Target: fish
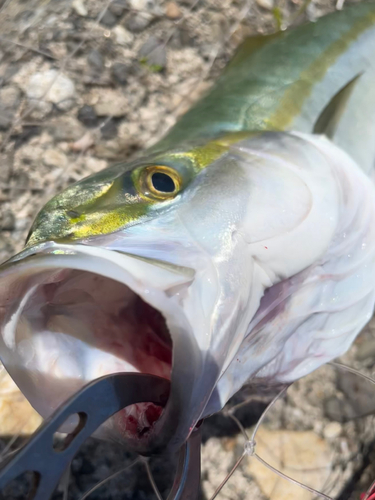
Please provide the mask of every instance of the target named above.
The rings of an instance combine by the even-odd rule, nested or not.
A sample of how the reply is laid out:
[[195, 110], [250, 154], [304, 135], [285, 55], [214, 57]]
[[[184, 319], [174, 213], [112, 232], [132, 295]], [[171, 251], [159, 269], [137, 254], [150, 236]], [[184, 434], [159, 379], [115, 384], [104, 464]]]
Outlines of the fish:
[[125, 442], [144, 455], [182, 446], [200, 420], [220, 410], [245, 384], [289, 384], [346, 352], [373, 314], [375, 301], [375, 186], [373, 180], [375, 153], [375, 2], [355, 4], [313, 22], [273, 34], [247, 38], [211, 89], [172, 127], [165, 137], [130, 162], [119, 162], [72, 185], [50, 200], [35, 218], [24, 249], [0, 267], [0, 358], [8, 372], [32, 405], [44, 418], [91, 380], [110, 373], [139, 372], [166, 378], [172, 383], [165, 409], [149, 403], [128, 407], [115, 416], [102, 434]]

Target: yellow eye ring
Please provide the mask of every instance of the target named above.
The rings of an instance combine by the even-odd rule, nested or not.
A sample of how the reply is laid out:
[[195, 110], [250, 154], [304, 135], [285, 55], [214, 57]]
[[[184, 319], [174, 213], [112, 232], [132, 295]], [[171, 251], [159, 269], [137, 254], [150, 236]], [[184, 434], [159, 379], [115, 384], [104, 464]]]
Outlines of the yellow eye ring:
[[177, 195], [181, 188], [182, 183], [182, 179], [179, 173], [171, 167], [159, 165], [153, 165], [144, 168], [141, 174], [140, 185], [144, 195], [151, 198], [161, 200], [166, 200], [174, 198]]

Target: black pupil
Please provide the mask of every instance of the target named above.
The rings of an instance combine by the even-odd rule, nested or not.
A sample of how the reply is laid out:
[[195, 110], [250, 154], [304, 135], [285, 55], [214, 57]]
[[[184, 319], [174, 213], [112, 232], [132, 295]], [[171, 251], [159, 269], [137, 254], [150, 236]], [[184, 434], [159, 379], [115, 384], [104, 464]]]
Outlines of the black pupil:
[[152, 174], [152, 182], [153, 186], [157, 191], [167, 193], [171, 193], [175, 191], [175, 184], [173, 179], [169, 175], [164, 173], [159, 172], [157, 173]]

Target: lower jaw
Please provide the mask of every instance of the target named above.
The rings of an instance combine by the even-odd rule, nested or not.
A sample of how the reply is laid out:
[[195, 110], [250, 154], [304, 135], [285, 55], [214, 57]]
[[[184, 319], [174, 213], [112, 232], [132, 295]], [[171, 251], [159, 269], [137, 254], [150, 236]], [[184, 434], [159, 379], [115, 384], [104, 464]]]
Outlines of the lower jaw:
[[[137, 330], [128, 336], [125, 346], [122, 341], [123, 329], [119, 328], [117, 319], [127, 315], [122, 307], [117, 307], [102, 282], [98, 286], [76, 287], [74, 296], [72, 285], [78, 273], [94, 274], [113, 284], [122, 285], [144, 302], [150, 298], [151, 309], [164, 316], [176, 331], [176, 342], [174, 346], [174, 385], [166, 409], [147, 403], [126, 408], [117, 414], [101, 435], [115, 441], [139, 441], [135, 449], [144, 450], [164, 448], [168, 440], [175, 449], [180, 446], [187, 436], [192, 422], [186, 418], [185, 403], [191, 396], [195, 367], [198, 363], [189, 323], [179, 303], [175, 304], [164, 290], [181, 291], [182, 287], [189, 287], [192, 281], [190, 274], [179, 274], [132, 257], [98, 248], [52, 245], [39, 249], [36, 255], [25, 255], [1, 270], [0, 306], [0, 321], [3, 331], [0, 341], [2, 358], [12, 377], [37, 411], [47, 417], [64, 401], [88, 382], [107, 374], [123, 372], [136, 372], [154, 375], [170, 380], [172, 368], [172, 346], [171, 335], [159, 326], [157, 317], [151, 328], [152, 342], [145, 341], [139, 349], [140, 336]], [[95, 315], [102, 300], [108, 301], [107, 315], [111, 324], [99, 324]], [[189, 358], [189, 371], [182, 368]], [[100, 290], [100, 299], [91, 292]], [[109, 335], [113, 330], [115, 334], [108, 344]], [[67, 273], [74, 279], [68, 283]], [[149, 314], [141, 309], [140, 316]], [[97, 332], [93, 333], [93, 325]]]
[[[27, 343], [36, 354], [28, 368], [30, 383], [40, 368], [42, 378], [49, 381], [47, 391], [32, 388], [34, 407], [45, 416], [49, 416], [43, 408], [55, 408], [68, 396], [70, 391], [75, 392], [79, 388], [80, 380], [84, 383], [104, 375], [121, 372], [136, 372], [158, 376], [170, 380], [172, 363], [172, 341], [162, 314], [145, 302], [125, 285], [96, 274], [66, 269], [62, 270], [54, 269], [50, 275], [42, 274], [38, 286], [33, 285], [33, 292], [20, 312], [18, 324], [15, 324], [14, 337], [22, 358]], [[129, 406], [114, 416], [114, 427], [121, 440], [145, 441], [163, 412], [163, 408], [152, 403], [140, 403]], [[21, 389], [28, 397], [28, 388], [24, 385]], [[21, 366], [24, 370], [28, 362], [24, 360]], [[44, 403], [40, 401], [40, 396], [46, 398]]]

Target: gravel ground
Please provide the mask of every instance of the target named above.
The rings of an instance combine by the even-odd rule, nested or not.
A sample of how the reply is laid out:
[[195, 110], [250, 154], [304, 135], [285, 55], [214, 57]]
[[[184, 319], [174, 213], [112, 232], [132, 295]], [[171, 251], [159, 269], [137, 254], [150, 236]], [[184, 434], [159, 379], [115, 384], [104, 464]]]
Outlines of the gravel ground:
[[[160, 138], [182, 113], [209, 87], [242, 39], [249, 35], [271, 32], [308, 19], [312, 20], [336, 8], [336, 2], [329, 0], [312, 0], [308, 5], [302, 0], [187, 0], [165, 2], [154, 0], [114, 0], [110, 2], [94, 0], [0, 0], [0, 263], [21, 249], [32, 221], [40, 207], [54, 194], [83, 176], [99, 171], [115, 160], [128, 158]], [[268, 413], [257, 437], [257, 453], [279, 470], [338, 499], [358, 500], [375, 475], [375, 455], [372, 450], [375, 439], [372, 413], [375, 409], [374, 389], [371, 384], [355, 375], [327, 366], [293, 385]], [[208, 419], [203, 428], [202, 470], [202, 496], [208, 499], [236, 462], [243, 449], [243, 436], [227, 411]], [[64, 480], [54, 499], [76, 499], [100, 481], [130, 464], [135, 457], [117, 445], [89, 440], [72, 464], [70, 477]], [[221, 499], [309, 499], [315, 496], [276, 476], [253, 457], [246, 457], [220, 494]], [[139, 462], [92, 493], [91, 499], [155, 499], [144, 463]], [[0, 402], [2, 447], [13, 448], [23, 441], [10, 437], [20, 431], [27, 435], [39, 422], [12, 388], [13, 399]], [[368, 375], [372, 375], [375, 350], [375, 323], [369, 325], [343, 360]], [[231, 402], [249, 401], [234, 413], [248, 430], [255, 424], [274, 394], [266, 391], [261, 394], [250, 387]], [[150, 467], [164, 499], [172, 482], [175, 457], [151, 459]], [[25, 482], [20, 480], [1, 496], [7, 500], [24, 498]], [[29, 427], [12, 427], [19, 417], [27, 414]], [[0, 385], [8, 388], [10, 382], [4, 376]], [[69, 498], [64, 492], [69, 482]]]

